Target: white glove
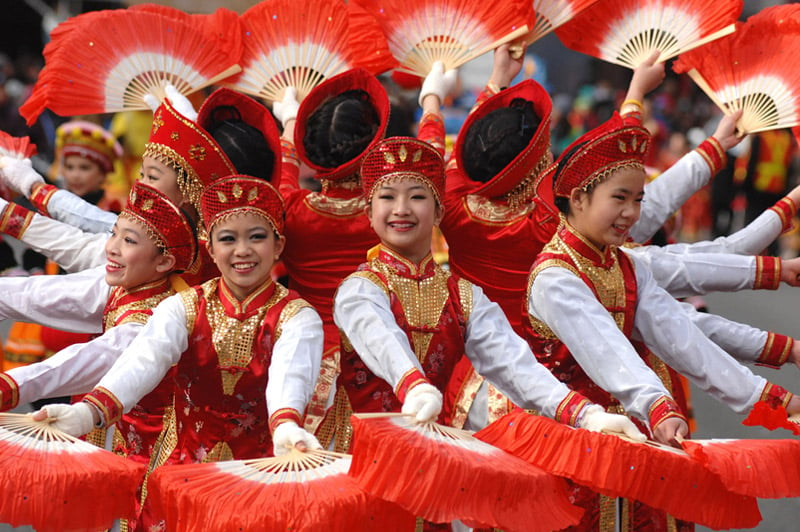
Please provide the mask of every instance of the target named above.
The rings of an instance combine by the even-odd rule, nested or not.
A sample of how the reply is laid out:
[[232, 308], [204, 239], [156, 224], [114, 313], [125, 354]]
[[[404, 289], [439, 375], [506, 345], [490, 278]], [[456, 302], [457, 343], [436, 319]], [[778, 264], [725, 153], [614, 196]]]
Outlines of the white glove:
[[87, 402], [79, 402], [74, 404], [51, 404], [44, 407], [40, 412], [45, 412], [48, 418], [56, 418], [52, 421], [51, 426], [75, 437], [79, 437], [89, 432], [95, 427], [92, 408]]
[[637, 442], [645, 442], [647, 438], [635, 425], [628, 417], [621, 415], [608, 413], [599, 405], [591, 405], [586, 407], [579, 423], [580, 428], [595, 432], [620, 433]]
[[159, 107], [161, 103], [157, 97], [152, 94], [148, 93], [143, 96], [144, 103], [150, 108], [152, 112], [156, 113], [155, 112]]
[[455, 68], [444, 72], [444, 64], [440, 61], [436, 61], [424, 81], [421, 88], [418, 102], [421, 107], [423, 100], [427, 95], [434, 94], [440, 99], [440, 105], [444, 103], [446, 97], [455, 87], [457, 80], [457, 71]]
[[175, 110], [191, 121], [196, 121], [198, 114], [191, 102], [172, 85], [168, 84], [165, 88], [165, 93], [170, 102]]
[[402, 413], [414, 415], [418, 422], [425, 422], [434, 421], [442, 410], [443, 400], [441, 392], [432, 385], [427, 383], [422, 383], [415, 386], [409, 390], [402, 406]]
[[284, 95], [281, 101], [274, 101], [272, 109], [273, 115], [279, 120], [284, 128], [290, 120], [296, 119], [300, 105], [296, 98], [297, 92], [294, 87], [287, 87], [285, 90]]
[[298, 443], [303, 443], [308, 450], [323, 448], [315, 436], [293, 422], [289, 421], [280, 424], [276, 427], [272, 436], [275, 456], [280, 456], [286, 454]]
[[0, 156], [0, 175], [7, 186], [22, 193], [26, 197], [30, 197], [33, 186], [40, 183], [44, 183], [44, 179], [32, 168], [32, 164], [30, 159], [20, 159], [8, 156]]

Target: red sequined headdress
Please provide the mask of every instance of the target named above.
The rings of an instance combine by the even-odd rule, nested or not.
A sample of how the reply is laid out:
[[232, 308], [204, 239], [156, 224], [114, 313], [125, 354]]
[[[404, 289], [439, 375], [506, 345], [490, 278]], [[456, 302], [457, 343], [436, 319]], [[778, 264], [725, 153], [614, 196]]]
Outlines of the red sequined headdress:
[[361, 168], [361, 180], [366, 199], [370, 201], [375, 191], [382, 183], [405, 179], [412, 179], [423, 182], [431, 188], [437, 203], [441, 206], [445, 191], [445, 175], [443, 158], [435, 148], [426, 142], [410, 137], [391, 137], [380, 142], [369, 151], [364, 158]]
[[197, 243], [192, 223], [180, 209], [162, 193], [141, 181], [136, 181], [130, 193], [127, 206], [119, 215], [142, 225], [156, 245], [175, 257], [176, 261], [175, 271], [183, 271], [189, 268], [195, 259], [197, 251]]
[[626, 125], [620, 115], [615, 112], [611, 119], [580, 137], [565, 149], [558, 161], [553, 180], [553, 188], [555, 197], [568, 197], [574, 188], [586, 188], [607, 177], [618, 170], [626, 168], [636, 168], [644, 171], [644, 160], [650, 141], [650, 133], [642, 127]]
[[166, 99], [154, 113], [150, 137], [142, 156], [155, 158], [161, 162], [178, 170], [178, 186], [185, 199], [198, 209], [202, 189], [218, 178], [237, 173], [235, 169], [218, 145], [209, 134], [195, 123], [179, 114]]
[[122, 156], [122, 147], [107, 130], [93, 123], [84, 121], [71, 121], [63, 124], [56, 129], [56, 150], [64, 160], [68, 156], [77, 155], [90, 160], [98, 164], [104, 173], [109, 173], [113, 171], [114, 162]]
[[309, 161], [303, 142], [306, 132], [306, 126], [308, 119], [325, 101], [347, 91], [359, 89], [364, 91], [368, 94], [369, 102], [376, 110], [379, 120], [378, 128], [372, 141], [363, 153], [368, 151], [383, 138], [388, 124], [390, 109], [390, 103], [384, 87], [376, 77], [363, 69], [353, 69], [332, 77], [326, 80], [312, 90], [301, 102], [298, 112], [294, 137], [295, 147], [300, 158], [304, 163], [317, 172], [314, 177], [318, 179], [335, 180], [346, 178], [352, 176], [358, 172], [364, 154], [346, 162], [336, 168], [322, 167]]
[[210, 236], [215, 224], [231, 215], [243, 213], [252, 213], [266, 218], [278, 234], [282, 234], [284, 227], [284, 203], [282, 198], [275, 188], [268, 182], [262, 179], [243, 175], [234, 175], [216, 181], [204, 191], [201, 200], [201, 210], [205, 226]]
[[[274, 161], [270, 181], [275, 188], [279, 187], [282, 166], [280, 133], [271, 112], [262, 104], [248, 96], [227, 88], [220, 88], [213, 92], [203, 103], [198, 111], [197, 124], [205, 130], [210, 130], [214, 123], [229, 118], [238, 118], [261, 132], [268, 146], [274, 155]], [[236, 109], [238, 116], [232, 112], [225, 115], [224, 107], [231, 107]], [[239, 173], [236, 169], [228, 175]], [[234, 164], [229, 163], [232, 169]], [[227, 158], [222, 151], [222, 156]], [[218, 177], [226, 177], [222, 175]]]
[[471, 192], [490, 198], [508, 196], [511, 202], [518, 198], [521, 202], [527, 199], [534, 193], [534, 182], [536, 178], [552, 160], [550, 149], [550, 117], [552, 110], [552, 102], [546, 90], [534, 80], [526, 80], [518, 84], [502, 91], [488, 99], [467, 117], [456, 141], [454, 157], [459, 167], [463, 169], [464, 145], [467, 131], [478, 121], [492, 112], [505, 107], [509, 107], [514, 99], [521, 98], [532, 103], [534, 112], [540, 122], [529, 143], [507, 166], [491, 179]]

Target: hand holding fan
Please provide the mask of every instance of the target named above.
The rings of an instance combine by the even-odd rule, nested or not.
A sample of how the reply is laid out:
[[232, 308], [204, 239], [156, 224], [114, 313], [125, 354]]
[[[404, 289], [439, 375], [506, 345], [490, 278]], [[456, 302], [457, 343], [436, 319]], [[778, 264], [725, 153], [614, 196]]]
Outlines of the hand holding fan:
[[358, 4], [375, 16], [385, 33], [391, 52], [400, 64], [399, 70], [409, 74], [425, 77], [437, 61], [442, 61], [446, 70], [454, 69], [474, 58], [506, 42], [512, 41], [527, 33], [534, 24], [534, 14], [530, 0], [505, 0], [501, 2], [488, 2], [480, 0], [358, 0]]
[[635, 68], [657, 51], [661, 52], [657, 62], [663, 62], [683, 52], [733, 32], [735, 22], [744, 6], [742, 0], [716, 0], [712, 2], [705, 0], [604, 0], [594, 4], [554, 31], [568, 48], [629, 68]]
[[[210, 37], [223, 31], [207, 26], [224, 18], [194, 18], [183, 20], [144, 10], [110, 10], [81, 15], [69, 20], [66, 30], [54, 32], [45, 64], [31, 96], [19, 110], [30, 125], [46, 107], [63, 116], [149, 109], [144, 100], [144, 95], [151, 94], [162, 100], [164, 87], [170, 84], [186, 95], [226, 78], [239, 71], [238, 61], [242, 52], [235, 39]], [[240, 30], [228, 26], [224, 32]]]
[[472, 437], [470, 433], [432, 423], [416, 423], [411, 416], [392, 414], [358, 414], [351, 417], [354, 434], [352, 446], [353, 458], [350, 474], [364, 490], [376, 496], [396, 503], [413, 514], [434, 522], [449, 522], [457, 518], [469, 523], [530, 532], [558, 530], [578, 522], [582, 511], [569, 502], [564, 481]]
[[[746, 133], [792, 127], [800, 124], [800, 72], [793, 64], [800, 50], [800, 31], [797, 26], [798, 6], [785, 5], [764, 10], [738, 26], [736, 33], [706, 45], [702, 48], [682, 54], [673, 67], [677, 73], [687, 73], [726, 115], [741, 109], [744, 113], [737, 123], [739, 131]], [[795, 17], [793, 22], [791, 17], [783, 18], [775, 16], [782, 12]]]
[[413, 529], [415, 518], [394, 504], [367, 495], [347, 474], [351, 461], [350, 456], [321, 450], [302, 452], [294, 449], [282, 457], [182, 465], [162, 466], [151, 474], [148, 481], [149, 496], [155, 515], [165, 518], [169, 530], [191, 532], [199, 530], [213, 530], [217, 532], [237, 532], [243, 530], [323, 530], [336, 532], [405, 531]]
[[632, 443], [614, 435], [608, 435], [570, 427], [550, 419], [518, 411], [507, 415], [476, 433], [477, 437], [553, 474], [566, 477], [607, 496], [632, 498], [655, 508], [661, 509], [679, 519], [695, 522], [711, 528], [752, 528], [761, 520], [756, 499], [730, 492], [718, 476], [680, 450], [656, 444]]
[[40, 531], [89, 530], [103, 530], [108, 528], [116, 518], [133, 516], [135, 512], [136, 490], [144, 476], [145, 467], [55, 430], [45, 421], [33, 421], [30, 414], [1, 413], [0, 418], [0, 486], [0, 521], [16, 526], [27, 524]]

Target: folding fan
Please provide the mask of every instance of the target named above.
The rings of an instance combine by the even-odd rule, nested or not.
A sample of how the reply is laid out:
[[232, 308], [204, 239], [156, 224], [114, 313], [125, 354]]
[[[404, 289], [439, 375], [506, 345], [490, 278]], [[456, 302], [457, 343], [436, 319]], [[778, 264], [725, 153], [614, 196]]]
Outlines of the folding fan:
[[536, 20], [534, 28], [527, 34], [516, 41], [523, 43], [527, 46], [537, 41], [567, 22], [599, 0], [533, 0], [533, 6], [536, 16]]
[[753, 528], [761, 519], [756, 499], [729, 491], [718, 476], [681, 450], [649, 442], [645, 444], [629, 442], [615, 435], [607, 435], [573, 428], [550, 419], [517, 411], [501, 418], [476, 434], [477, 438], [499, 447], [553, 474], [566, 477], [607, 496], [632, 498], [655, 508], [661, 509], [679, 519], [695, 522], [714, 529], [731, 528]]
[[772, 407], [764, 401], [759, 401], [754, 406], [748, 415], [741, 423], [746, 426], [758, 426], [763, 427], [769, 430], [774, 430], [778, 428], [782, 428], [790, 431], [796, 435], [800, 435], [800, 415], [788, 416], [786, 411], [783, 406]]
[[531, 0], [505, 0], [501, 2], [488, 2], [484, 0], [353, 0], [375, 16], [384, 31], [391, 51], [400, 63], [399, 70], [425, 77], [436, 61], [442, 61], [446, 70], [455, 68], [484, 53], [525, 34], [533, 27], [535, 20]]
[[148, 92], [163, 100], [163, 88], [171, 83], [183, 94], [188, 94], [226, 78], [239, 71], [238, 62], [242, 53], [236, 39], [222, 38], [212, 39], [211, 35], [223, 35], [237, 28], [213, 28], [214, 24], [229, 23], [228, 17], [211, 17], [182, 20], [143, 10], [111, 10], [90, 13], [70, 19], [65, 30], [54, 32], [55, 37], [49, 45], [45, 64], [29, 100], [19, 109], [30, 125], [46, 107], [61, 115], [105, 113], [148, 108], [143, 99]]
[[624, 0], [605, 0], [594, 4], [555, 31], [562, 42], [571, 49], [629, 68], [636, 68], [656, 50], [660, 51], [659, 61], [665, 61], [683, 52], [733, 32], [734, 24], [744, 6], [741, 0]]
[[162, 466], [151, 474], [148, 481], [149, 498], [155, 515], [166, 518], [167, 530], [175, 531], [213, 530], [217, 532], [237, 532], [243, 530], [322, 530], [335, 532], [404, 531], [413, 530], [415, 517], [393, 504], [367, 495], [347, 474], [350, 463], [350, 456], [326, 451], [301, 452], [294, 449], [282, 457], [197, 464]]
[[349, 13], [348, 26], [349, 46], [353, 51], [352, 67], [360, 67], [376, 75], [394, 69], [398, 64], [389, 47], [382, 29], [375, 17], [360, 6], [353, 2], [347, 2], [347, 8]]
[[782, 440], [712, 439], [710, 440], [685, 440], [681, 442], [682, 447], [693, 457], [719, 476], [727, 488], [735, 493], [762, 498], [800, 497], [800, 440]]
[[108, 529], [116, 518], [133, 517], [135, 511], [136, 491], [145, 474], [145, 467], [53, 429], [47, 421], [33, 421], [30, 414], [1, 413], [0, 418], [0, 486], [0, 521], [14, 526], [29, 525], [39, 531], [90, 530]]
[[37, 153], [37, 148], [35, 144], [31, 144], [29, 137], [14, 137], [3, 131], [0, 131], [0, 155], [22, 159], [29, 158]]
[[729, 114], [741, 109], [743, 114], [736, 127], [743, 133], [753, 133], [766, 130], [793, 127], [800, 124], [800, 70], [794, 67], [800, 48], [800, 30], [795, 23], [781, 21], [775, 14], [780, 12], [797, 13], [797, 6], [786, 5], [768, 9], [752, 17], [745, 23], [738, 25], [736, 33], [706, 45], [702, 48], [682, 54], [672, 68], [679, 73], [687, 73], [724, 113]]
[[364, 66], [376, 74], [392, 66], [381, 55], [388, 55], [385, 39], [375, 28], [375, 23], [359, 16], [354, 23], [361, 25], [364, 38], [351, 39], [349, 29], [351, 12], [342, 0], [317, 0], [311, 10], [306, 4], [292, 0], [265, 0], [247, 10], [241, 18], [244, 29], [244, 48], [241, 74], [229, 81], [230, 87], [271, 103], [281, 99], [286, 88], [291, 86], [297, 90], [297, 98], [300, 102], [314, 87], [327, 78], [358, 66]]
[[352, 447], [353, 457], [350, 473], [362, 488], [376, 497], [394, 502], [414, 514], [433, 522], [449, 522], [457, 518], [473, 525], [500, 527], [507, 530], [546, 531], [562, 529], [579, 521], [583, 511], [569, 503], [566, 482], [473, 437], [470, 433], [432, 423], [417, 424], [411, 417], [394, 414], [358, 414], [350, 417], [354, 432]]

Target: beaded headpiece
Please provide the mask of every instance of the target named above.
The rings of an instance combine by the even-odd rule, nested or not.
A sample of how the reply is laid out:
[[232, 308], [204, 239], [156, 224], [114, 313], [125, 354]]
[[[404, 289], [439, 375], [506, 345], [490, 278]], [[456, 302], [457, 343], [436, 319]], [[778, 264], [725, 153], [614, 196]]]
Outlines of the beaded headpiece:
[[56, 151], [61, 154], [62, 159], [74, 155], [86, 158], [98, 164], [104, 173], [109, 173], [113, 171], [114, 162], [122, 156], [123, 152], [122, 147], [108, 131], [94, 123], [83, 121], [70, 121], [59, 126], [56, 131]]
[[[215, 122], [230, 118], [238, 118], [261, 132], [268, 146], [274, 154], [274, 161], [270, 181], [277, 189], [279, 185], [282, 165], [280, 132], [270, 111], [262, 104], [248, 96], [227, 88], [220, 88], [213, 92], [203, 103], [198, 111], [197, 124], [205, 131], [210, 131]], [[225, 107], [233, 107], [237, 113], [231, 113], [229, 117], [222, 114]], [[238, 174], [239, 170], [235, 169], [227, 175]], [[223, 151], [222, 156], [229, 160]], [[233, 164], [229, 162], [230, 167], [233, 168]]]
[[294, 142], [299, 158], [307, 165], [316, 171], [315, 178], [333, 181], [349, 177], [357, 173], [359, 169], [363, 155], [346, 162], [335, 168], [323, 167], [315, 164], [309, 160], [303, 142], [306, 132], [306, 126], [308, 119], [325, 101], [347, 91], [359, 89], [364, 91], [368, 94], [369, 102], [376, 110], [379, 120], [378, 128], [372, 141], [364, 151], [365, 153], [384, 137], [388, 123], [390, 110], [390, 103], [385, 89], [378, 79], [367, 71], [359, 68], [346, 71], [324, 81], [314, 88], [301, 102], [298, 112], [294, 137]]
[[445, 189], [445, 175], [443, 158], [437, 150], [429, 144], [416, 138], [408, 137], [392, 137], [379, 142], [365, 155], [361, 167], [361, 175], [362, 185], [367, 201], [371, 201], [374, 191], [384, 183], [405, 179], [411, 179], [423, 182], [432, 189], [437, 204], [442, 205]]
[[143, 226], [151, 239], [167, 253], [172, 255], [176, 258], [175, 271], [186, 271], [194, 261], [197, 253], [197, 242], [192, 223], [183, 211], [158, 190], [138, 180], [133, 186], [129, 195], [128, 203], [119, 216], [132, 220]]
[[154, 113], [150, 137], [143, 154], [144, 157], [152, 157], [178, 171], [178, 186], [186, 201], [190, 202], [195, 208], [199, 208], [199, 201], [203, 188], [218, 178], [237, 173], [235, 169], [218, 145], [209, 134], [195, 123], [177, 112], [166, 99]]
[[534, 80], [526, 80], [516, 85], [508, 88], [489, 98], [467, 117], [458, 136], [454, 150], [454, 157], [459, 167], [463, 169], [464, 145], [467, 131], [479, 120], [498, 109], [509, 107], [514, 99], [521, 98], [532, 103], [534, 112], [540, 122], [529, 143], [507, 166], [491, 179], [471, 192], [490, 198], [509, 196], [509, 201], [513, 202], [518, 196], [522, 202], [533, 196], [535, 179], [552, 160], [550, 149], [550, 118], [552, 110], [552, 102], [546, 90]]
[[650, 139], [650, 133], [642, 127], [626, 125], [620, 115], [616, 112], [608, 121], [583, 135], [566, 148], [558, 161], [553, 179], [553, 189], [555, 197], [569, 197], [573, 189], [578, 188], [586, 189], [609, 176], [619, 169], [634, 168], [644, 170], [644, 161]]
[[279, 235], [283, 233], [284, 225], [284, 202], [277, 190], [268, 182], [262, 179], [243, 175], [233, 175], [216, 181], [204, 191], [201, 200], [201, 210], [205, 226], [210, 236], [215, 224], [228, 217], [235, 214], [250, 213], [264, 217]]

